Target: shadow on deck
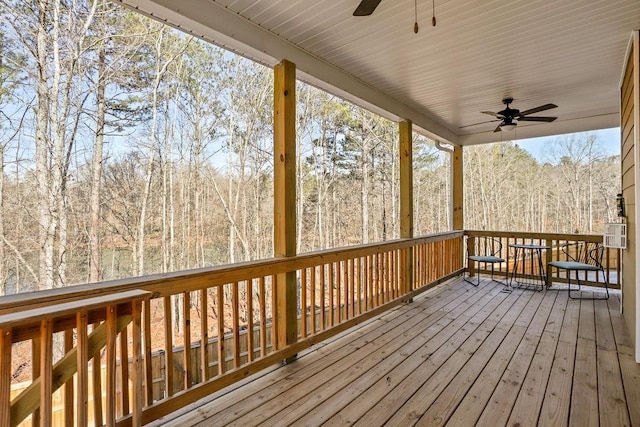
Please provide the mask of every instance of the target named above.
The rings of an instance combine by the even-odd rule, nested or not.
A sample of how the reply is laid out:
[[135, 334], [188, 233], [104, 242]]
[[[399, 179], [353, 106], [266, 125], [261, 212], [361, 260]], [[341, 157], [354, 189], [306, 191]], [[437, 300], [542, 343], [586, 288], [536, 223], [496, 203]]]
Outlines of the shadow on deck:
[[459, 279], [453, 279], [415, 298], [414, 302], [400, 306], [305, 351], [292, 364], [273, 367], [209, 396], [157, 421], [154, 425], [192, 426], [253, 425], [360, 425], [368, 427], [382, 425], [462, 426], [541, 425], [640, 425], [640, 365], [636, 365], [626, 326], [619, 312], [619, 292], [614, 291], [609, 301], [581, 301], [568, 299], [565, 291], [536, 292], [518, 289], [504, 294], [502, 285], [484, 279], [477, 289]]

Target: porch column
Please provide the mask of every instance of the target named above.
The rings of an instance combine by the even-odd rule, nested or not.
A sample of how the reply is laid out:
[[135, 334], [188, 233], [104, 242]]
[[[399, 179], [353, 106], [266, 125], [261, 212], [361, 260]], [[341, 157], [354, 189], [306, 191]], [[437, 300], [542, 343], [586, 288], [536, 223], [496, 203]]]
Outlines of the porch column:
[[[400, 168], [400, 238], [410, 238], [414, 237], [413, 213], [413, 175], [412, 152], [412, 121], [403, 121], [399, 123], [399, 146]], [[402, 281], [402, 289], [406, 292], [413, 290], [413, 248], [408, 248], [404, 253]]]
[[[274, 67], [274, 257], [290, 257], [296, 255], [296, 103], [295, 97], [296, 91], [296, 69], [294, 64], [285, 59]], [[277, 274], [275, 283], [276, 301], [277, 339], [275, 345], [279, 349], [293, 343], [297, 340], [297, 321], [296, 276], [295, 272]]]
[[463, 150], [462, 146], [454, 146], [454, 150], [452, 154], [451, 170], [452, 176], [452, 230], [464, 230], [463, 211]]

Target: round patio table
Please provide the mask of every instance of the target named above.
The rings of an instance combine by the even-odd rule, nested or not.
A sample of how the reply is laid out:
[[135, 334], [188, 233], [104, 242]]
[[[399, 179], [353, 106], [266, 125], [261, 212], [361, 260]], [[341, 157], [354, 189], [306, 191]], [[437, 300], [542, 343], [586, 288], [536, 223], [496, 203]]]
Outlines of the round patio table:
[[[550, 246], [537, 244], [522, 244], [514, 243], [507, 246], [514, 249], [514, 267], [511, 272], [509, 284], [513, 288], [514, 281], [520, 287], [532, 288], [540, 291], [544, 290], [546, 282], [546, 275], [543, 261], [542, 252], [544, 250], [550, 249]], [[537, 272], [534, 271], [537, 265]], [[528, 274], [527, 267], [530, 267]], [[520, 274], [519, 278], [515, 277]]]

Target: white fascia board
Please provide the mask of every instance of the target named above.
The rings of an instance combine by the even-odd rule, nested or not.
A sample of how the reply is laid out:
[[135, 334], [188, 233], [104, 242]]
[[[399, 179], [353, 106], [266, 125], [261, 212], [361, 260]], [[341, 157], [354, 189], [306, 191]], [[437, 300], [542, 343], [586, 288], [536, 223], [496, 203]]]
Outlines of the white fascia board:
[[595, 130], [613, 128], [620, 126], [620, 113], [613, 113], [568, 120], [560, 120], [550, 123], [538, 123], [530, 125], [526, 125], [518, 124], [516, 131], [506, 131], [501, 134], [492, 131], [474, 134], [462, 135], [458, 136], [458, 143], [463, 146], [473, 145], [511, 140], [515, 138], [520, 139], [559, 135], [577, 132], [591, 131]]
[[285, 59], [295, 63], [300, 79], [366, 108], [394, 121], [409, 120], [417, 126], [438, 139], [456, 144], [459, 137], [449, 129], [426, 114], [408, 106], [398, 100], [333, 66], [235, 13], [209, 0], [112, 0], [139, 12], [266, 65], [272, 66]]

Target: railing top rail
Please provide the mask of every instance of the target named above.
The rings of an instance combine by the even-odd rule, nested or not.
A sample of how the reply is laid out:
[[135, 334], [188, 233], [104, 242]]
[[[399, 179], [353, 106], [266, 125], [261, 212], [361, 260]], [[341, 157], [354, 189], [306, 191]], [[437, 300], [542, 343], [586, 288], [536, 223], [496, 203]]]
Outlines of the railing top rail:
[[18, 326], [27, 326], [43, 320], [56, 319], [75, 314], [80, 311], [89, 311], [102, 308], [108, 306], [126, 303], [137, 300], [144, 300], [150, 298], [151, 292], [140, 290], [130, 290], [128, 291], [89, 298], [81, 301], [75, 301], [58, 303], [54, 306], [37, 308], [28, 310], [0, 315], [0, 329], [11, 328]]
[[205, 287], [214, 287], [248, 279], [269, 276], [324, 264], [371, 255], [382, 252], [407, 248], [417, 244], [435, 242], [463, 236], [464, 232], [460, 230], [433, 234], [413, 238], [399, 239], [378, 243], [330, 249], [306, 253], [292, 257], [267, 259], [166, 273], [78, 285], [55, 289], [29, 292], [0, 297], [0, 313], [4, 314], [19, 311], [58, 304], [62, 301], [66, 302], [135, 289], [151, 292], [153, 298], [201, 289]]
[[465, 230], [464, 234], [468, 236], [487, 236], [509, 238], [524, 238], [539, 239], [560, 240], [575, 241], [598, 242], [602, 242], [603, 238], [602, 235], [581, 234], [559, 233], [548, 233], [526, 232], [504, 231], [471, 230], [470, 230]]

